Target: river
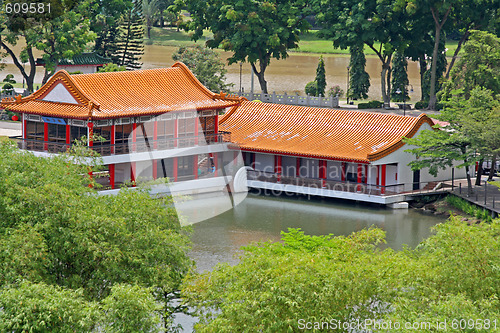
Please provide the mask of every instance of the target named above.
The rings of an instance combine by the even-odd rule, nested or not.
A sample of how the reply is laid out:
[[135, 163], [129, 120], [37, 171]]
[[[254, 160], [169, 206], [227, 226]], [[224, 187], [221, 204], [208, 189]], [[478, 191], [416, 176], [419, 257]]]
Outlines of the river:
[[[307, 83], [314, 80], [319, 57], [319, 55], [311, 55], [291, 52], [289, 58], [280, 60], [272, 59], [270, 64], [265, 74], [269, 92], [278, 92], [297, 93], [304, 95], [304, 88]], [[327, 86], [339, 85], [345, 92], [347, 84], [347, 67], [349, 63], [349, 56], [336, 54], [324, 54]], [[143, 69], [167, 67], [173, 65], [172, 54], [178, 48], [171, 46], [145, 45], [144, 54], [141, 60]], [[371, 78], [371, 85], [368, 98], [381, 100], [381, 84], [380, 80], [381, 64], [378, 58], [374, 56], [366, 56], [366, 69]], [[418, 63], [410, 61], [408, 65], [408, 76], [413, 92], [410, 91], [410, 97], [413, 103], [420, 99], [420, 80]], [[227, 67], [228, 71], [227, 76], [228, 82], [233, 84], [232, 91], [240, 91], [240, 64], [234, 64]], [[241, 68], [241, 88], [246, 92], [251, 91], [251, 71], [249, 63], [244, 63]], [[5, 75], [10, 73], [14, 74], [16, 82], [22, 82], [21, 75], [8, 56], [4, 61], [7, 65], [0, 75], [2, 80]], [[39, 87], [43, 74], [43, 68], [38, 66], [35, 81]], [[256, 93], [261, 91], [256, 76], [253, 89]], [[230, 52], [220, 52], [221, 57], [224, 61], [230, 56]], [[16, 52], [20, 51], [21, 46], [14, 47]], [[41, 56], [37, 52], [35, 56]]]

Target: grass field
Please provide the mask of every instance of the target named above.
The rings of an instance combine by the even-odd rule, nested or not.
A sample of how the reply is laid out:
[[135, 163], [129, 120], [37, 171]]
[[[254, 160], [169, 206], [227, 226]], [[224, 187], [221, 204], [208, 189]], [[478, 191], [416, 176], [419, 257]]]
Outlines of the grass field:
[[[177, 31], [176, 28], [166, 28], [162, 29], [154, 26], [151, 32], [152, 36], [151, 40], [145, 39], [147, 44], [151, 44], [167, 46], [188, 46], [196, 44], [203, 45], [206, 39], [212, 38], [212, 34], [208, 31], [203, 32], [205, 37], [195, 42], [191, 40], [192, 33], [187, 33], [183, 31]], [[299, 49], [289, 51], [295, 53], [331, 54], [349, 54], [349, 50], [335, 49], [334, 50], [332, 41], [321, 39], [317, 36], [317, 31], [311, 31], [300, 36]], [[451, 57], [457, 48], [457, 41], [447, 41], [446, 46], [448, 48], [446, 56]], [[375, 55], [374, 51], [366, 46], [365, 47], [365, 55]], [[381, 44], [377, 43], [374, 47], [379, 48]]]

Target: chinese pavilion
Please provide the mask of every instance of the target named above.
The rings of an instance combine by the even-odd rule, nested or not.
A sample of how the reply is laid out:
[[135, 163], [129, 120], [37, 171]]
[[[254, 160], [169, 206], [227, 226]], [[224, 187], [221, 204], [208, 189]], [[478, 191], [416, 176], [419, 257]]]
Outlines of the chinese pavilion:
[[136, 182], [140, 179], [148, 180], [168, 176], [172, 182], [198, 179], [209, 173], [216, 176], [225, 151], [232, 156], [234, 152], [228, 149], [227, 133], [221, 133], [218, 128], [219, 111], [241, 104], [241, 98], [212, 93], [200, 83], [184, 64], [178, 62], [169, 68], [131, 71], [70, 75], [65, 71], [59, 71], [44, 85], [31, 96], [3, 99], [0, 107], [22, 114], [22, 137], [17, 138], [19, 147], [43, 156], [66, 151], [76, 139], [86, 137], [88, 146], [100, 153], [108, 176], [104, 185], [112, 190], [120, 183]]

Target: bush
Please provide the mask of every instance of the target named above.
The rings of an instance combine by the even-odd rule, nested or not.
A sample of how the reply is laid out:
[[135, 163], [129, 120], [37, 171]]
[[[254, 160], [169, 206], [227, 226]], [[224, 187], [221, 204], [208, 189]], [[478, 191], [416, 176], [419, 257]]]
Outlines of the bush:
[[328, 90], [328, 96], [333, 97], [334, 97], [338, 96], [339, 98], [343, 96], [344, 94], [344, 93], [343, 89], [339, 88], [341, 87], [337, 85], [333, 86]]
[[453, 195], [446, 196], [446, 202], [447, 202], [458, 209], [462, 210], [465, 213], [476, 218], [484, 221], [491, 222], [492, 218], [488, 211], [488, 210], [480, 208], [475, 205], [470, 203], [465, 200], [460, 198]]
[[428, 101], [419, 101], [415, 103], [415, 109], [426, 109], [428, 106]]
[[358, 105], [358, 109], [373, 109], [380, 108], [383, 106], [383, 102], [377, 101], [372, 101], [364, 103], [359, 103]]
[[308, 83], [307, 83], [305, 87], [305, 93], [308, 95], [313, 96], [317, 96], [317, 83], [316, 81], [312, 81]]

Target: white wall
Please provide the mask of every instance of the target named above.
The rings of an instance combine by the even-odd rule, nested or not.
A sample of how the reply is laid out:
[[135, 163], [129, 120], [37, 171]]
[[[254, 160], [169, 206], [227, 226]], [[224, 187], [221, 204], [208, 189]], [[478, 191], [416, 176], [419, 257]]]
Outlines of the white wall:
[[[416, 147], [405, 144], [396, 151], [382, 158], [371, 163], [373, 165], [377, 165], [397, 163], [398, 164], [397, 171], [398, 177], [397, 184], [411, 184], [413, 181], [413, 172], [408, 164], [416, 158], [413, 154], [404, 151]], [[420, 175], [420, 181], [425, 182], [451, 180], [451, 168], [447, 168], [446, 170], [440, 170], [437, 177], [430, 175], [427, 168], [421, 170]], [[394, 176], [394, 170], [387, 165], [386, 185], [394, 184], [391, 180]], [[465, 169], [455, 169], [455, 178], [465, 178]], [[417, 132], [414, 137], [418, 136], [422, 130], [430, 130], [431, 126], [425, 122]], [[454, 164], [455, 165], [460, 164], [460, 161]]]
[[291, 177], [295, 177], [296, 175], [296, 168], [297, 158], [288, 156], [282, 156], [282, 174], [285, 176]]
[[61, 70], [63, 69], [70, 73], [79, 71], [83, 74], [88, 74], [97, 72], [96, 71], [96, 65], [91, 65], [93, 66], [86, 65], [88, 66], [59, 66], [58, 65], [57, 70]]

